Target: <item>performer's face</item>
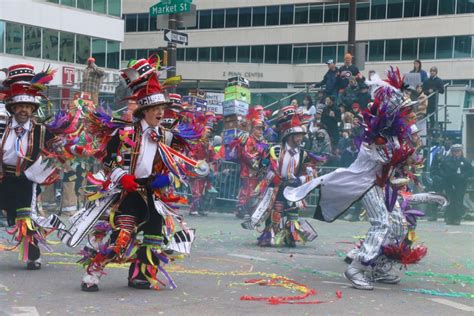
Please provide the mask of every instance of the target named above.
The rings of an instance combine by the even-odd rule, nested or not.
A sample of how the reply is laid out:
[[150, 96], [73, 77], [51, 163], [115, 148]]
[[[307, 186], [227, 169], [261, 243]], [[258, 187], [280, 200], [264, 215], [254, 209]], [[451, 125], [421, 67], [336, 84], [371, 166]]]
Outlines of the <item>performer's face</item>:
[[295, 135], [290, 135], [289, 138], [288, 142], [290, 146], [295, 148], [300, 146], [303, 140], [304, 136], [304, 134], [293, 134]]
[[254, 128], [253, 129], [253, 135], [257, 138], [258, 138], [262, 137], [263, 133], [263, 127], [259, 126]]
[[13, 109], [15, 119], [19, 124], [26, 123], [32, 116], [33, 111], [35, 107], [31, 104], [24, 103], [20, 103], [13, 106], [12, 111]]
[[147, 123], [149, 126], [154, 127], [158, 126], [164, 114], [166, 107], [166, 105], [158, 105], [151, 108], [144, 110], [144, 119]]

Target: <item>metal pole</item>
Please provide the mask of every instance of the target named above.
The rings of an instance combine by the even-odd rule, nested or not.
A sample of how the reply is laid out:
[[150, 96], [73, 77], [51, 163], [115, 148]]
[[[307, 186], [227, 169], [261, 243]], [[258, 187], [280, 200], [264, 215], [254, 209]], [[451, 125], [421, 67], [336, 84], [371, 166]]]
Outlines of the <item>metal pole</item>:
[[[176, 76], [176, 63], [177, 55], [176, 44], [171, 42], [168, 42], [167, 51], [168, 49], [168, 65], [170, 68], [167, 72], [167, 78], [171, 77]], [[178, 14], [170, 14], [169, 19], [168, 28], [171, 30], [177, 30], [177, 28]]]
[[349, 16], [348, 21], [349, 19], [348, 28], [348, 53], [350, 53], [353, 57], [355, 54], [356, 32], [356, 0], [349, 0]]

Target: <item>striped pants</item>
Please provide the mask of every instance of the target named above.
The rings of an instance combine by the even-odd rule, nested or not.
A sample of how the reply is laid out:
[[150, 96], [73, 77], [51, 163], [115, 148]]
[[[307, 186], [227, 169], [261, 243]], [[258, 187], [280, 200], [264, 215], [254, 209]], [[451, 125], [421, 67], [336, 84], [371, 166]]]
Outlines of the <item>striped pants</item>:
[[407, 231], [406, 221], [397, 202], [391, 213], [387, 210], [384, 200], [383, 188], [375, 186], [367, 192], [362, 199], [363, 205], [367, 212], [369, 221], [371, 226], [361, 247], [356, 258], [360, 262], [364, 264], [371, 264], [382, 252], [382, 247], [391, 243], [395, 243], [403, 241]]

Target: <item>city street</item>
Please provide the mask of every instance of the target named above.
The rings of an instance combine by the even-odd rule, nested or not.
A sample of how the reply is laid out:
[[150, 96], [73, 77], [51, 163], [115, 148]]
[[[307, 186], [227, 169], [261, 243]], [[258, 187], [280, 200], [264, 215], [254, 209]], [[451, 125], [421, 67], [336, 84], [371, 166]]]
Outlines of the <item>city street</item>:
[[[24, 263], [17, 262], [18, 252], [0, 251], [0, 315], [83, 315], [88, 314], [121, 315], [370, 315], [455, 315], [472, 313], [474, 309], [474, 227], [472, 222], [464, 223], [460, 226], [447, 226], [441, 222], [421, 221], [417, 230], [419, 238], [429, 248], [427, 257], [420, 264], [398, 271], [403, 276], [400, 285], [377, 284], [374, 291], [363, 291], [352, 289], [342, 275], [346, 265], [343, 261], [344, 255], [368, 228], [368, 223], [339, 221], [329, 224], [312, 221], [320, 236], [312, 243], [292, 249], [282, 248], [258, 248], [255, 242], [257, 233], [241, 229], [239, 221], [229, 214], [212, 213], [207, 217], [187, 218], [189, 226], [197, 228], [197, 238], [191, 256], [168, 265], [168, 270], [178, 285], [176, 290], [138, 290], [126, 287], [127, 267], [115, 266], [106, 269], [107, 274], [102, 279], [99, 293], [85, 293], [80, 290], [82, 268], [75, 263], [80, 257], [76, 254], [80, 249], [70, 249], [53, 240], [54, 253], [45, 253], [43, 257], [43, 268], [39, 271], [26, 271]], [[302, 300], [270, 300], [250, 301], [240, 297], [282, 297], [303, 295], [315, 289], [315, 293]], [[250, 284], [245, 281], [258, 279], [271, 280], [280, 277], [289, 278], [280, 286], [270, 286]], [[7, 235], [2, 227], [0, 243], [0, 248], [4, 250], [8, 245]]]

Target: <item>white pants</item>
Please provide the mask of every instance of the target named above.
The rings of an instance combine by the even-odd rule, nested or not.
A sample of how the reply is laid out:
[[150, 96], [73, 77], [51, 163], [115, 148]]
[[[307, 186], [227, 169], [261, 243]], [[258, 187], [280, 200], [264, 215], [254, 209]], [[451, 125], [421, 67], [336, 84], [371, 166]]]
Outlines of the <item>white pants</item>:
[[375, 186], [366, 193], [362, 199], [362, 203], [368, 214], [369, 221], [371, 226], [368, 231], [365, 239], [356, 257], [358, 261], [365, 264], [369, 264], [375, 260], [382, 252], [382, 247], [389, 244], [402, 242], [405, 237], [407, 230], [406, 220], [405, 220], [398, 202], [391, 213], [387, 209], [384, 200], [383, 188]]

